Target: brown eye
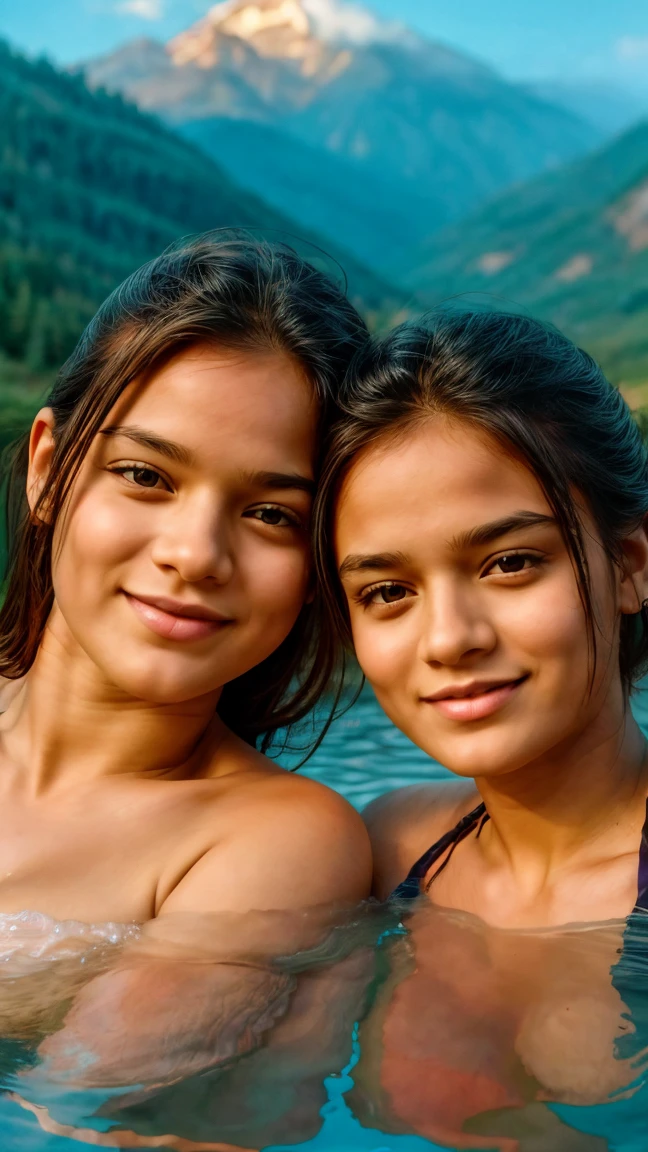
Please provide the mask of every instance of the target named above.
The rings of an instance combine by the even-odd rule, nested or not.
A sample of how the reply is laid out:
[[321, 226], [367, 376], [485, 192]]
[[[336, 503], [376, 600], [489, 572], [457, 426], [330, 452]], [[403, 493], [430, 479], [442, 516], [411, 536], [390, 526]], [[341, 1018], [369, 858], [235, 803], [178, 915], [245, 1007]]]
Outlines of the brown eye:
[[289, 515], [282, 507], [270, 505], [255, 508], [245, 514], [248, 518], [255, 519], [269, 526], [285, 527], [288, 526], [295, 526], [299, 523], [297, 517]]
[[281, 524], [286, 519], [283, 513], [277, 508], [269, 508], [261, 509], [259, 517], [264, 523], [276, 526]]
[[407, 591], [403, 586], [395, 584], [384, 586], [377, 590], [377, 593], [385, 604], [392, 604], [405, 598]]
[[133, 478], [133, 481], [140, 486], [148, 488], [155, 488], [160, 478], [159, 474], [153, 470], [148, 468], [134, 468], [130, 470]]
[[512, 574], [520, 572], [524, 570], [526, 561], [530, 558], [522, 554], [515, 554], [501, 557], [496, 563], [503, 573]]
[[371, 607], [375, 608], [391, 606], [401, 603], [406, 599], [410, 599], [415, 594], [405, 586], [397, 583], [390, 583], [371, 587], [364, 590], [358, 594], [357, 599], [365, 608]]
[[160, 486], [170, 491], [169, 485], [165, 481], [159, 472], [149, 467], [142, 465], [128, 464], [130, 465], [114, 466], [109, 470], [114, 473], [122, 476], [129, 484], [133, 484], [139, 487], [150, 489], [155, 489]]

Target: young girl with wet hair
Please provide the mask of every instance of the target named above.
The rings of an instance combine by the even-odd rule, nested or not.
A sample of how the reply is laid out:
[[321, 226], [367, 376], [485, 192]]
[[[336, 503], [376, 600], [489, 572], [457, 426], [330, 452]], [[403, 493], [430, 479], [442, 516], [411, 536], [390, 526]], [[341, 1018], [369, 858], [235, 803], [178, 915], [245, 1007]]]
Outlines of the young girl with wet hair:
[[[552, 1147], [562, 1147], [563, 1125], [539, 1102], [595, 1103], [636, 1081], [637, 1064], [628, 1054], [625, 918], [648, 907], [648, 756], [629, 702], [648, 655], [647, 455], [642, 437], [621, 394], [609, 384], [594, 361], [553, 328], [523, 316], [470, 311], [440, 314], [428, 327], [402, 327], [358, 354], [342, 399], [342, 415], [331, 433], [316, 508], [317, 565], [340, 644], [351, 646], [381, 705], [395, 725], [458, 778], [404, 788], [375, 800], [365, 812], [375, 857], [375, 892], [382, 899], [394, 894], [408, 933], [392, 945], [392, 973], [359, 1033], [362, 1053], [349, 1103], [366, 1124], [393, 1131], [412, 1131], [450, 1147], [522, 1149], [533, 1132]], [[614, 922], [593, 932], [591, 921]]]
[[376, 853], [376, 889], [384, 897], [410, 874], [400, 896], [428, 893], [433, 902], [469, 910], [499, 925], [552, 924], [626, 914], [648, 898], [648, 850], [643, 848], [648, 772], [645, 743], [629, 707], [629, 696], [648, 654], [644, 601], [648, 591], [648, 474], [645, 444], [626, 404], [590, 357], [555, 330], [523, 316], [470, 312], [441, 316], [429, 329], [404, 327], [359, 355], [343, 400], [343, 415], [332, 434], [318, 500], [319, 568], [339, 636], [353, 642], [358, 660], [387, 714], [409, 737], [463, 780], [460, 785], [433, 784], [392, 794], [375, 803], [367, 815]]
[[[204, 967], [135, 964], [98, 978], [78, 996], [64, 1027], [41, 1054], [79, 1052], [80, 1067], [104, 1083], [163, 1078], [235, 1054], [241, 1033], [248, 1048], [285, 1009], [290, 981], [264, 969], [265, 958], [301, 947], [319, 932], [302, 910], [352, 904], [369, 894], [370, 846], [361, 819], [336, 792], [279, 768], [254, 747], [307, 714], [329, 680], [334, 665], [310, 571], [309, 521], [322, 437], [341, 377], [368, 334], [363, 321], [338, 287], [290, 249], [235, 233], [182, 243], [133, 274], [100, 308], [14, 455], [6, 484], [10, 557], [0, 621], [0, 672], [8, 681], [0, 727], [0, 798], [4, 828], [0, 849], [0, 912], [12, 955], [37, 940], [38, 956], [72, 937], [76, 952], [103, 956], [112, 942], [157, 940], [227, 962]], [[188, 1045], [169, 1041], [169, 1011]], [[205, 915], [229, 916], [226, 932], [209, 925]], [[109, 1021], [123, 1020], [118, 1036]]]
[[[0, 729], [6, 827], [20, 829], [18, 841], [5, 834], [0, 865], [0, 911], [38, 910], [60, 920], [142, 922], [173, 906], [280, 907], [283, 897], [329, 899], [340, 877], [340, 897], [348, 885], [325, 845], [313, 892], [295, 857], [282, 879], [281, 856], [302, 829], [328, 826], [337, 848], [348, 829], [352, 877], [347, 895], [362, 894], [366, 858], [354, 814], [331, 792], [280, 770], [254, 750], [255, 741], [299, 720], [319, 697], [331, 674], [332, 658], [318, 624], [319, 603], [310, 588], [308, 527], [320, 436], [346, 365], [367, 334], [363, 322], [337, 286], [288, 249], [238, 235], [202, 238], [166, 253], [132, 275], [103, 305], [60, 374], [30, 433], [15, 449], [7, 485], [10, 561], [0, 621], [0, 674], [18, 682]], [[257, 867], [271, 853], [275, 868]]]

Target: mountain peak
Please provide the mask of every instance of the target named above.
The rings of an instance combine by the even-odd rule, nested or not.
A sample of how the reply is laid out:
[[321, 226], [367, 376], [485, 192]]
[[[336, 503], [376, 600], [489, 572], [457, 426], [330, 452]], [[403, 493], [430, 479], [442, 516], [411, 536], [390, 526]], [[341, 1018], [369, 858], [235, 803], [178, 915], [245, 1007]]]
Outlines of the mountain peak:
[[254, 42], [281, 34], [299, 37], [308, 36], [311, 30], [309, 20], [300, 0], [257, 0], [253, 3], [249, 3], [244, 0], [225, 0], [210, 9], [205, 18], [205, 23], [227, 35]]
[[384, 39], [393, 34], [397, 27], [394, 23], [383, 21], [362, 6], [341, 0], [226, 0], [213, 6], [205, 19], [214, 27], [243, 39], [255, 39], [282, 29], [298, 36], [314, 36], [329, 43], [361, 44]]
[[259, 56], [304, 62], [312, 59], [331, 46], [337, 49], [388, 41], [413, 42], [416, 38], [400, 25], [383, 21], [363, 7], [340, 0], [224, 0], [210, 9], [205, 17], [170, 42], [169, 50], [174, 63], [181, 64], [193, 61], [204, 67], [213, 64], [215, 37], [224, 36], [248, 43]]

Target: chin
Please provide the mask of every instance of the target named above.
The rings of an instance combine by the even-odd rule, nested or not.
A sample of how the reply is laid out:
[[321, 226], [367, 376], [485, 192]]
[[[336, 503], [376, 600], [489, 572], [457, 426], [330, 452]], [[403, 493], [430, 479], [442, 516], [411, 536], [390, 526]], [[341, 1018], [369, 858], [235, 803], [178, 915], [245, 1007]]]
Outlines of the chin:
[[166, 661], [158, 651], [154, 660], [134, 661], [130, 663], [125, 656], [115, 664], [102, 661], [101, 670], [106, 679], [119, 691], [130, 698], [154, 705], [167, 705], [182, 704], [217, 691], [222, 687], [222, 682], [216, 678], [215, 669], [211, 667], [209, 677], [196, 675], [197, 669], [184, 661], [179, 664], [173, 659]]
[[502, 727], [499, 731], [466, 732], [441, 740], [426, 732], [411, 730], [406, 733], [425, 753], [459, 777], [471, 779], [477, 776], [483, 777], [503, 775], [516, 771], [542, 752], [535, 745], [529, 748], [524, 740], [515, 740], [511, 732]]
[[498, 735], [497, 743], [489, 741], [470, 740], [464, 748], [447, 748], [443, 750], [438, 749], [435, 757], [445, 766], [456, 775], [467, 778], [489, 778], [502, 777], [524, 769], [535, 761], [546, 755], [549, 749], [543, 742], [540, 746], [536, 740], [516, 742], [510, 737]]

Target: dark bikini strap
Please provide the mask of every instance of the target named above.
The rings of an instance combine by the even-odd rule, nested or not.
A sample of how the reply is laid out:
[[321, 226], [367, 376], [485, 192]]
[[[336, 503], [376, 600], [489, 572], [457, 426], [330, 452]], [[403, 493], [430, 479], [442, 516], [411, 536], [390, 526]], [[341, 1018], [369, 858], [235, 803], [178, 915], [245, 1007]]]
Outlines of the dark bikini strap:
[[[428, 880], [426, 890], [448, 863], [456, 846], [478, 826], [478, 835], [489, 816], [482, 802], [475, 809], [460, 820], [457, 825], [432, 845], [420, 859], [414, 864], [407, 877], [393, 892], [392, 898], [401, 901], [413, 900], [421, 894], [421, 882], [425, 879], [433, 864], [440, 860], [440, 865]], [[639, 852], [636, 910], [648, 911], [648, 798], [646, 804], [646, 817], [642, 830]]]
[[638, 881], [638, 891], [636, 909], [648, 911], [648, 799], [646, 805], [646, 819], [643, 826], [639, 852]]
[[407, 877], [392, 893], [392, 898], [399, 901], [416, 899], [421, 893], [421, 883], [427, 875], [431, 867], [447, 853], [447, 858], [434, 875], [438, 875], [447, 862], [457, 845], [488, 817], [483, 801], [476, 808], [461, 819], [454, 827], [431, 846], [412, 867]]

